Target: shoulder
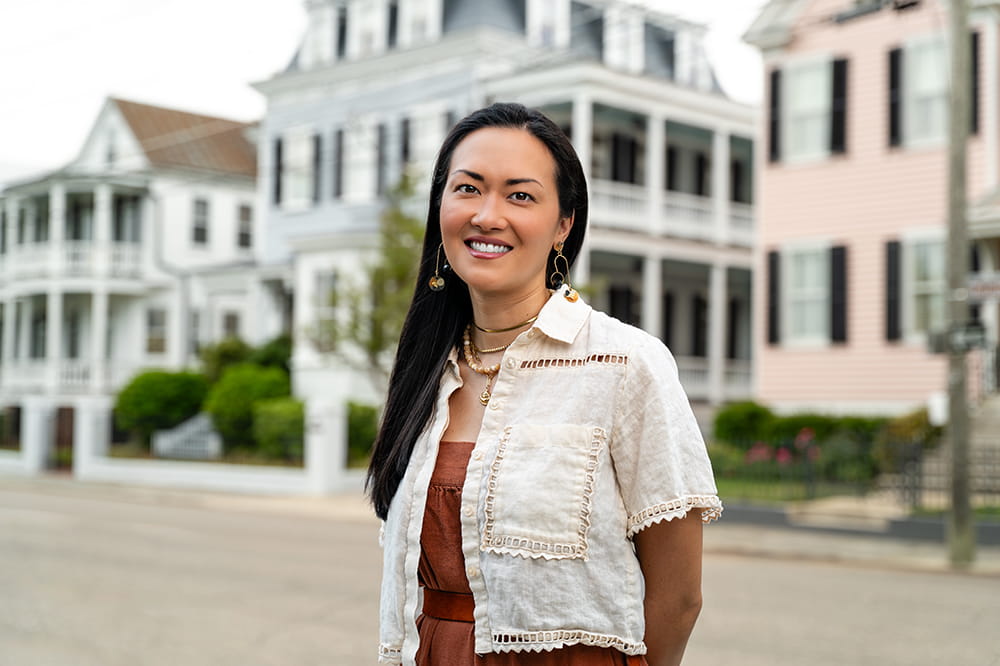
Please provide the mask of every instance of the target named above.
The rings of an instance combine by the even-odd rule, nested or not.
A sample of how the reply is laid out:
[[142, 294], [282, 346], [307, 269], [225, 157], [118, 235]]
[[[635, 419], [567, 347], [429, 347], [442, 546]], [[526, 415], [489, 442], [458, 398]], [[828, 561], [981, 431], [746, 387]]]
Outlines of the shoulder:
[[603, 350], [610, 350], [627, 355], [630, 363], [651, 364], [667, 363], [675, 366], [671, 353], [660, 339], [637, 327], [621, 321], [601, 311], [595, 309], [590, 313], [588, 333], [588, 347], [595, 352]]

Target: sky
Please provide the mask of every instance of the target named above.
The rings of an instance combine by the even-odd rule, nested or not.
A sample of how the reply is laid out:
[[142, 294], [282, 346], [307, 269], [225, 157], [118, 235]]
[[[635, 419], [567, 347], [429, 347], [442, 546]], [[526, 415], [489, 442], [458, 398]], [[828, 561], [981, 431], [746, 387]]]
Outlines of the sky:
[[[288, 65], [306, 28], [304, 0], [1, 0], [0, 23], [5, 29], [0, 49], [0, 183], [63, 166], [77, 155], [107, 95], [250, 122], [265, 112], [264, 98], [249, 84], [267, 79]], [[765, 0], [640, 0], [659, 9], [708, 26], [706, 46], [723, 89], [737, 101], [758, 104], [762, 83], [760, 55], [740, 40]]]

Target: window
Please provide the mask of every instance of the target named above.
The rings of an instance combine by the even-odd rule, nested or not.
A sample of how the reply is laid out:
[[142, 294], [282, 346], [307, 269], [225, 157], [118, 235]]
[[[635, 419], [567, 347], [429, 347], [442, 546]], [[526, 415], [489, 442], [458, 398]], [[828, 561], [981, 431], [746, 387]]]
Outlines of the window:
[[7, 250], [7, 236], [8, 230], [6, 209], [4, 205], [4, 202], [0, 201], [0, 255], [5, 254]]
[[332, 191], [333, 197], [337, 199], [342, 198], [344, 193], [343, 182], [344, 146], [344, 130], [338, 129], [334, 132], [333, 161], [333, 167], [332, 171], [333, 183]]
[[400, 148], [401, 170], [405, 170], [405, 168], [409, 162], [411, 157], [411, 143], [410, 118], [402, 118], [400, 126]]
[[37, 360], [45, 358], [46, 348], [46, 334], [47, 322], [46, 309], [44, 303], [39, 308], [39, 301], [35, 301], [34, 307], [31, 310], [29, 346], [29, 358]]
[[237, 312], [228, 311], [223, 314], [223, 338], [240, 338], [240, 316]]
[[74, 309], [69, 311], [66, 320], [65, 344], [66, 348], [65, 354], [67, 359], [75, 360], [80, 358], [81, 334], [82, 329], [81, 322], [81, 314], [79, 310]]
[[381, 195], [385, 193], [387, 185], [387, 176], [386, 172], [387, 160], [387, 150], [386, 152], [387, 134], [386, 125], [383, 123], [379, 123], [376, 128], [376, 194]]
[[116, 195], [113, 200], [113, 214], [112, 235], [115, 242], [139, 243], [141, 235], [139, 215], [140, 207], [140, 200], [138, 196]]
[[387, 29], [387, 47], [390, 49], [397, 47], [398, 34], [399, 4], [398, 0], [390, 0], [387, 8], [388, 12]]
[[161, 308], [149, 308], [146, 313], [146, 353], [164, 353], [166, 350], [166, 310]]
[[311, 171], [312, 181], [312, 200], [314, 204], [319, 202], [321, 197], [322, 156], [322, 135], [317, 133], [312, 136], [312, 167]]
[[908, 302], [908, 333], [915, 334], [933, 332], [943, 330], [945, 321], [945, 309], [944, 296], [946, 279], [945, 252], [944, 240], [936, 238], [926, 238], [912, 241], [904, 248], [904, 256], [907, 266], [909, 295]]
[[297, 129], [286, 132], [281, 143], [280, 184], [280, 205], [285, 209], [292, 210], [308, 208], [313, 202], [315, 183], [313, 175], [315, 166], [314, 153], [317, 147], [313, 134], [309, 130]]
[[346, 56], [347, 50], [348, 20], [347, 6], [340, 6], [337, 10], [336, 29], [337, 33], [336, 54], [338, 59], [342, 59]]
[[190, 313], [190, 318], [189, 323], [190, 327], [189, 334], [189, 353], [192, 355], [198, 355], [201, 349], [201, 313], [197, 310], [192, 309]]
[[34, 241], [37, 243], [46, 243], [49, 239], [49, 200], [46, 196], [45, 197], [37, 199], [34, 208]]
[[17, 225], [16, 244], [21, 245], [27, 243], [27, 212], [25, 208], [19, 206], [17, 213]]
[[825, 157], [828, 149], [827, 140], [830, 130], [830, 105], [831, 71], [828, 62], [808, 64], [786, 69], [787, 93], [784, 110], [786, 118], [783, 129], [784, 156], [789, 160]]
[[904, 139], [907, 143], [934, 142], [944, 141], [947, 130], [948, 102], [948, 56], [944, 41], [940, 38], [916, 43], [907, 48], [904, 56], [906, 64], [903, 68], [903, 123]]
[[786, 251], [784, 259], [784, 297], [786, 314], [783, 328], [787, 333], [787, 339], [791, 342], [807, 342], [824, 341], [828, 340], [830, 300], [830, 270], [828, 252], [825, 248]]
[[209, 204], [207, 200], [203, 199], [194, 199], [193, 207], [192, 242], [197, 245], [205, 245], [208, 243], [209, 233], [208, 221], [209, 215]]
[[618, 182], [638, 184], [637, 164], [638, 154], [638, 142], [633, 136], [615, 132], [611, 138], [611, 180]]
[[783, 70], [772, 70], [770, 77], [769, 160], [774, 161], [782, 159], [793, 161], [808, 161], [822, 159], [832, 154], [846, 152], [847, 90], [848, 60], [834, 60], [804, 62], [790, 65]]
[[237, 245], [240, 248], [252, 248], [252, 225], [253, 211], [251, 206], [246, 204], [241, 204], [238, 209], [238, 222]]

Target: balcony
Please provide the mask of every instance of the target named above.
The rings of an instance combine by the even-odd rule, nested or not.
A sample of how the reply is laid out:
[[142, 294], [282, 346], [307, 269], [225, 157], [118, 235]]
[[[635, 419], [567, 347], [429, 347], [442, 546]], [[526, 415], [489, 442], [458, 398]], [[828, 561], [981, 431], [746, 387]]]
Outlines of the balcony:
[[11, 246], [2, 265], [5, 278], [11, 280], [50, 277], [119, 277], [136, 278], [142, 275], [142, 256], [143, 246], [135, 243], [115, 242], [99, 244], [89, 240], [70, 240], [60, 244], [48, 243], [30, 243]]
[[716, 222], [716, 202], [713, 198], [680, 192], [666, 191], [662, 192], [662, 207], [658, 216], [653, 214], [650, 192], [646, 186], [595, 179], [591, 186], [591, 218], [594, 226], [630, 231], [655, 236], [666, 236], [700, 241], [725, 243], [751, 248], [754, 238], [754, 207], [750, 204], [729, 202], [728, 223], [721, 229]]
[[[676, 356], [680, 381], [690, 399], [697, 400], [704, 400], [710, 398], [710, 381], [709, 362], [707, 358], [690, 356]], [[745, 400], [751, 398], [752, 384], [751, 366], [749, 361], [729, 359], [725, 361], [722, 390], [725, 400]]]
[[[52, 389], [61, 393], [86, 393], [95, 389], [120, 390], [135, 374], [140, 366], [133, 362], [110, 361], [96, 364], [88, 359], [62, 359], [53, 371], [53, 364], [44, 359], [30, 359], [28, 360], [15, 360], [8, 365], [0, 366], [0, 375], [4, 391], [24, 394], [41, 393]], [[56, 386], [50, 386], [54, 375]]]

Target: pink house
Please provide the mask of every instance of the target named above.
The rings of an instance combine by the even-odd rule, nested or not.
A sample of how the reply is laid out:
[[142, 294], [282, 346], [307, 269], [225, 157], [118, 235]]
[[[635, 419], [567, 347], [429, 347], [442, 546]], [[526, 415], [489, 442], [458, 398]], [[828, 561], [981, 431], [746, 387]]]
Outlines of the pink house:
[[[770, 0], [744, 38], [764, 54], [766, 80], [759, 155], [758, 235], [755, 262], [755, 322], [756, 396], [781, 411], [814, 410], [845, 413], [898, 413], [924, 404], [946, 390], [946, 356], [928, 352], [928, 334], [944, 328], [945, 250], [947, 219], [948, 3], [940, 0]], [[971, 1], [970, 28], [973, 53], [970, 83], [974, 105], [968, 147], [972, 271], [995, 275], [1000, 265], [1000, 195], [998, 191], [998, 48], [998, 14], [985, 3]], [[971, 384], [995, 391], [995, 350], [1000, 322], [996, 298], [970, 306], [970, 317], [985, 325], [990, 348], [974, 358]]]

